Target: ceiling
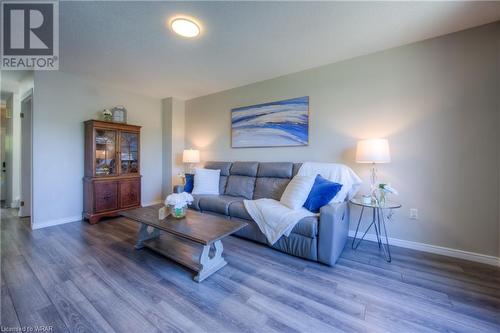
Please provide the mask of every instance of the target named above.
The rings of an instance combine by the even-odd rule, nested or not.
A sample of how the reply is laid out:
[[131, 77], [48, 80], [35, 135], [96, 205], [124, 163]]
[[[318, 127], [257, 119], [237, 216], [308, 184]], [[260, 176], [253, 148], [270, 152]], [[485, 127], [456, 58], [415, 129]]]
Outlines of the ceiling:
[[[146, 95], [159, 98], [172, 96], [187, 99], [351, 58], [500, 20], [500, 2], [265, 2], [68, 2], [60, 2], [60, 67], [63, 71], [88, 77]], [[198, 18], [202, 23], [202, 36], [194, 39], [187, 39], [174, 35], [165, 25], [166, 20], [180, 13]]]

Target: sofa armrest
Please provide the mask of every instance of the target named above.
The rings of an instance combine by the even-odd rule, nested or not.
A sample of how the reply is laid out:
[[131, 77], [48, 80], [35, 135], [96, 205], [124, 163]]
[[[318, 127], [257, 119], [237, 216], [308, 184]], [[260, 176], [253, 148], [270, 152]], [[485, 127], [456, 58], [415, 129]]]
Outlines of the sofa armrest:
[[340, 203], [336, 203], [323, 206], [320, 210], [318, 238], [318, 261], [327, 265], [332, 266], [335, 264], [342, 252], [347, 241], [349, 226], [349, 206], [347, 202]]
[[182, 193], [184, 190], [184, 185], [175, 185], [173, 188], [173, 193]]

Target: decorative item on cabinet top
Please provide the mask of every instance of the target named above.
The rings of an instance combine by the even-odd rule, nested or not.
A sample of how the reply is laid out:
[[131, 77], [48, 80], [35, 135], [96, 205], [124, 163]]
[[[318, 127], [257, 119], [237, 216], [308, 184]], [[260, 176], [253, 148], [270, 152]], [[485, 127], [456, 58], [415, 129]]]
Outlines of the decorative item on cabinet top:
[[111, 111], [112, 110], [106, 109], [105, 108], [102, 112], [102, 116], [104, 121], [112, 121], [113, 119], [113, 115]]
[[100, 218], [108, 216], [117, 216], [118, 212], [127, 209], [140, 207], [141, 197], [140, 152], [140, 126], [96, 120], [85, 121], [85, 141], [84, 190], [84, 217], [88, 219], [90, 223], [97, 223]]
[[118, 106], [116, 106], [111, 109], [113, 122], [122, 123], [127, 123], [127, 111], [125, 107], [120, 105]]

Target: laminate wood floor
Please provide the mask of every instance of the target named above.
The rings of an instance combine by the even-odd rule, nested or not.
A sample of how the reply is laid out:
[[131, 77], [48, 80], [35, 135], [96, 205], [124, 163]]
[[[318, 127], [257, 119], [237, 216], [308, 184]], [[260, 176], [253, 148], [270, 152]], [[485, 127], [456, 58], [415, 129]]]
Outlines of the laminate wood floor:
[[355, 251], [347, 247], [337, 265], [330, 267], [289, 256], [260, 245], [231, 236], [223, 241], [229, 265], [200, 284], [192, 280], [192, 272], [146, 249], [136, 251], [133, 247], [138, 225], [122, 218], [108, 220], [96, 225], [80, 222], [31, 231], [28, 221], [14, 217], [12, 210], [2, 210], [1, 235], [1, 329], [26, 326], [41, 329], [51, 326], [54, 332], [373, 332], [500, 332], [500, 270], [495, 267], [394, 247], [392, 263], [386, 263], [375, 243], [365, 242]]

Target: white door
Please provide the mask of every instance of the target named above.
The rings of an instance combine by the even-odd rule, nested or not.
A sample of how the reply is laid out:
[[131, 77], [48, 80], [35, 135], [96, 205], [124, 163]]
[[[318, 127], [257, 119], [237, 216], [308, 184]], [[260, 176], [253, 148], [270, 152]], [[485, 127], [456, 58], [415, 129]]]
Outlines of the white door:
[[31, 200], [32, 196], [31, 192], [32, 174], [31, 172], [32, 168], [32, 94], [23, 99], [21, 103], [21, 178], [21, 197], [19, 213], [19, 217], [26, 217], [31, 216], [31, 210], [32, 204]]

